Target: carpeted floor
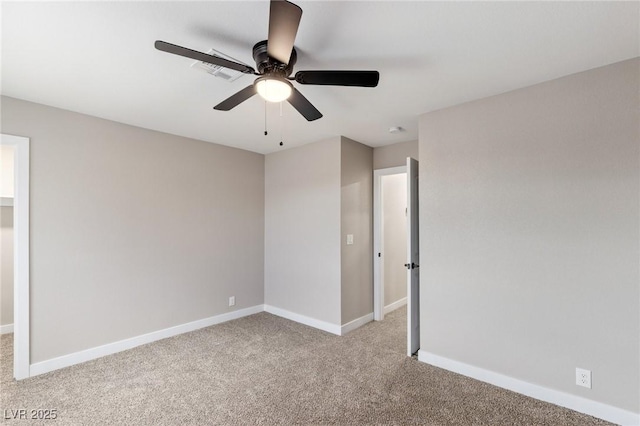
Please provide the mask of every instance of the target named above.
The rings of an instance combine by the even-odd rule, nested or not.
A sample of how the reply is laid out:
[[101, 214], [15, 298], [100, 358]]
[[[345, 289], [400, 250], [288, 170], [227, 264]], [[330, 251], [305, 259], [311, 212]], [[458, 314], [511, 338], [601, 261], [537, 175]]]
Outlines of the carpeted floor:
[[[387, 316], [384, 322], [370, 323], [342, 338], [265, 313], [255, 315], [160, 341], [96, 360], [18, 382], [12, 379], [12, 335], [3, 335], [0, 340], [0, 413], [13, 409], [56, 409], [58, 418], [40, 424], [89, 425], [107, 424], [194, 425], [217, 424], [414, 424], [437, 425], [603, 425], [608, 423], [427, 365], [404, 355], [406, 334], [406, 310], [400, 309]], [[2, 420], [10, 424], [28, 424], [26, 420]]]

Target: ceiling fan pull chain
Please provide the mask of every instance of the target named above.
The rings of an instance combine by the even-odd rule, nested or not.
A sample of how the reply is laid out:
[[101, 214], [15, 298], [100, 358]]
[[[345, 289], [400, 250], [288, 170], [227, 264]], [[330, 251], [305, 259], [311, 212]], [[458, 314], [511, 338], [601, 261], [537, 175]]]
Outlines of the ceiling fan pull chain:
[[280, 144], [278, 145], [283, 146], [283, 128], [284, 126], [283, 121], [284, 123], [283, 114], [283, 102], [280, 102]]
[[267, 103], [265, 99], [264, 106], [264, 135], [266, 136], [268, 135], [267, 128]]

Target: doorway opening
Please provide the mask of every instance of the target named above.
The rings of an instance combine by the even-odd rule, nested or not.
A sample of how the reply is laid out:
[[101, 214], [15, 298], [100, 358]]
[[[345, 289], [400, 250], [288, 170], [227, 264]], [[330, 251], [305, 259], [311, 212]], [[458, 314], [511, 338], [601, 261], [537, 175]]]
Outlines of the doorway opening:
[[14, 281], [13, 277], [14, 273], [14, 233], [13, 229], [14, 173], [14, 146], [2, 145], [0, 147], [0, 335], [13, 333], [14, 315]]
[[408, 157], [406, 166], [374, 170], [374, 320], [382, 321], [385, 314], [407, 304], [407, 353], [410, 356], [418, 351], [420, 343], [419, 331], [419, 263], [418, 224], [418, 161]]
[[3, 177], [3, 182], [12, 180], [12, 184], [6, 184], [8, 193], [3, 195], [3, 204], [12, 204], [11, 218], [13, 237], [11, 241], [13, 258], [13, 328], [14, 364], [14, 378], [18, 380], [30, 377], [29, 326], [29, 139], [24, 137], [1, 134], [0, 145], [2, 153], [11, 156], [13, 165], [13, 173], [9, 173], [7, 177]]
[[374, 193], [377, 197], [374, 201], [374, 251], [374, 263], [376, 271], [374, 271], [374, 282], [378, 284], [374, 290], [374, 320], [381, 321], [386, 314], [407, 304], [407, 281], [406, 268], [403, 266], [406, 262], [407, 226], [406, 221], [407, 206], [406, 199], [407, 190], [406, 183], [406, 166], [375, 170], [374, 175]]

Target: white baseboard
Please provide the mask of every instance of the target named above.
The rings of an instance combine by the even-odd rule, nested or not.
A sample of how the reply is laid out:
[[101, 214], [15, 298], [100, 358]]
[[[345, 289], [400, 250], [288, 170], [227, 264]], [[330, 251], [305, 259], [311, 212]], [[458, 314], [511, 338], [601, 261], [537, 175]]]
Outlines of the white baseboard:
[[134, 337], [81, 351], [36, 363], [30, 365], [30, 377], [34, 376], [77, 364], [133, 348], [142, 345], [217, 324], [239, 318], [258, 313], [264, 311], [264, 304], [251, 307], [195, 321]]
[[420, 361], [503, 388], [560, 406], [618, 424], [627, 426], [640, 425], [640, 414], [629, 411], [588, 399], [527, 382], [447, 358], [421, 350], [417, 353]]
[[0, 335], [5, 334], [13, 333], [14, 331], [14, 324], [12, 323], [13, 324], [0, 325]]
[[337, 335], [341, 335], [341, 326], [316, 319], [282, 309], [269, 305], [264, 304], [264, 310], [267, 312], [287, 319]]
[[385, 315], [389, 313], [406, 305], [407, 303], [407, 298], [405, 297], [384, 307], [384, 313]]
[[369, 322], [373, 321], [373, 312], [368, 314], [344, 324], [341, 328], [341, 335], [344, 335], [360, 327]]

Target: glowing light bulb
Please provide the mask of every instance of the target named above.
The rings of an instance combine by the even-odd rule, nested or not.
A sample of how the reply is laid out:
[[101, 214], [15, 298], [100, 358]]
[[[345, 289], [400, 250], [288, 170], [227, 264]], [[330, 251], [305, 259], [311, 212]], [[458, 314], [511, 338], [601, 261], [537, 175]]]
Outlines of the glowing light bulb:
[[280, 102], [288, 99], [292, 92], [292, 86], [287, 80], [271, 77], [265, 77], [256, 81], [256, 89], [259, 95], [268, 102]]

